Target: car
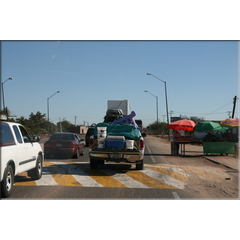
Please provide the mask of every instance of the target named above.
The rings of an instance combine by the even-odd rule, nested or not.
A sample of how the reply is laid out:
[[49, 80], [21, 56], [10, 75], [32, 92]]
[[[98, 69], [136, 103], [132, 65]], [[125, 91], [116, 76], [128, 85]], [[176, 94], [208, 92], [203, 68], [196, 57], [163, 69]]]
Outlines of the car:
[[62, 155], [73, 157], [78, 159], [79, 155], [84, 155], [84, 139], [80, 139], [78, 135], [76, 133], [64, 132], [57, 132], [59, 133], [54, 133], [44, 144], [44, 152], [45, 158], [49, 158], [51, 155], [60, 156], [64, 156]]
[[12, 193], [14, 181], [14, 176], [15, 176], [24, 172], [27, 172], [27, 175], [33, 180], [39, 180], [42, 176], [42, 168], [44, 160], [44, 156], [43, 151], [39, 143], [40, 138], [36, 136], [32, 139], [28, 133], [24, 126], [18, 123], [10, 122], [1, 122], [0, 126], [1, 134], [0, 142], [1, 150], [0, 172], [1, 192], [1, 197], [9, 197]]
[[89, 145], [89, 140], [92, 135], [94, 135], [94, 132], [95, 126], [90, 126], [88, 129], [88, 130], [85, 136], [85, 142], [87, 148]]

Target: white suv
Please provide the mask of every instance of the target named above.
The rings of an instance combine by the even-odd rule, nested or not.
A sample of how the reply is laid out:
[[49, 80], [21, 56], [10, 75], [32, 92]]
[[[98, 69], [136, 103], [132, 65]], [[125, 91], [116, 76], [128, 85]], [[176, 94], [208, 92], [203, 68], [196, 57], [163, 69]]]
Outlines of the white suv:
[[11, 122], [1, 122], [0, 131], [1, 129], [1, 136], [0, 140], [1, 148], [1, 163], [0, 170], [1, 192], [1, 196], [6, 197], [10, 196], [13, 188], [14, 176], [23, 172], [28, 172], [28, 175], [34, 180], [39, 180], [42, 176], [42, 168], [44, 159], [44, 155], [41, 147], [39, 143], [36, 142], [40, 140], [37, 136], [33, 141], [30, 137], [28, 133], [24, 127], [20, 124]]

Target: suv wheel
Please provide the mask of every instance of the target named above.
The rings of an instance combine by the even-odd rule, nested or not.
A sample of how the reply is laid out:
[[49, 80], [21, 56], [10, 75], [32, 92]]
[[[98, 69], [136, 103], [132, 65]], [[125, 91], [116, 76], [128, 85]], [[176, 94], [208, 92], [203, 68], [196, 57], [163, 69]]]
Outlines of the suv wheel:
[[32, 179], [33, 180], [37, 180], [41, 178], [42, 176], [42, 167], [43, 163], [42, 161], [42, 157], [40, 154], [37, 159], [36, 166], [35, 168], [29, 171], [28, 172], [28, 177], [29, 175]]
[[6, 197], [5, 198], [9, 197], [12, 192], [13, 188], [13, 184], [14, 180], [13, 170], [11, 165], [8, 165], [4, 175], [4, 177], [1, 184], [2, 190], [2, 197]]

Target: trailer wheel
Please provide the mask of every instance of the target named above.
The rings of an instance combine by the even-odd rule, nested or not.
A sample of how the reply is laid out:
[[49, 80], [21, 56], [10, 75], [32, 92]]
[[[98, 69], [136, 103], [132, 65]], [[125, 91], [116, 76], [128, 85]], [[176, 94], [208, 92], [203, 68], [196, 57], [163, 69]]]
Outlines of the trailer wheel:
[[98, 166], [98, 161], [94, 160], [91, 158], [90, 159], [90, 168], [92, 169], [96, 169]]
[[143, 165], [143, 160], [141, 160], [141, 162], [136, 164], [136, 169], [139, 170], [143, 170], [144, 164]]

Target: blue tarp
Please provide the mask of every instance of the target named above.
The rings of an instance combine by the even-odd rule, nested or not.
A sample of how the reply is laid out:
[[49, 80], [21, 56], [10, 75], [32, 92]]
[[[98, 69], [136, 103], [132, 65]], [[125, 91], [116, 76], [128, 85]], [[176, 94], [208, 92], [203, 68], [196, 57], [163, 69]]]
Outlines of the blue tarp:
[[131, 125], [122, 125], [114, 124], [110, 125], [106, 123], [98, 123], [95, 128], [94, 132], [94, 136], [97, 138], [98, 129], [96, 128], [101, 127], [107, 127], [107, 135], [121, 136], [125, 136], [126, 137], [134, 140], [138, 140], [141, 134], [140, 132], [135, 126]]

